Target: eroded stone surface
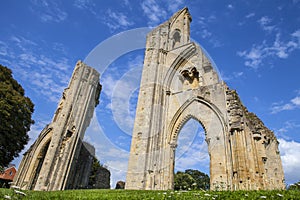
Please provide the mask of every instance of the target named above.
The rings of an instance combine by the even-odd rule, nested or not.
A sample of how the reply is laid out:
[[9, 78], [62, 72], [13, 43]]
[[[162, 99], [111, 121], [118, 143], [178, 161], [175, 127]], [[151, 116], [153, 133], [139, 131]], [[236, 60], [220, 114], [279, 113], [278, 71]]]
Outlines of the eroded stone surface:
[[186, 7], [175, 14], [171, 19], [157, 27], [147, 35], [146, 47], [143, 70], [137, 107], [125, 189], [137, 189], [162, 190], [173, 189], [175, 153], [179, 133], [185, 123], [192, 118], [200, 122], [205, 131], [210, 159], [210, 181], [212, 190], [240, 190], [269, 189], [285, 189], [284, 176], [278, 146], [278, 142], [273, 132], [269, 130], [255, 114], [251, 113], [244, 107], [235, 91], [228, 88], [225, 82], [220, 80], [216, 71], [200, 46], [190, 41], [190, 27], [191, 17]]
[[53, 118], [52, 122], [44, 128], [35, 142], [24, 155], [17, 174], [14, 179], [14, 184], [25, 190], [60, 190], [83, 187], [88, 183], [88, 175], [92, 160], [90, 157], [94, 153], [93, 147], [89, 147], [87, 144], [83, 145], [82, 141], [85, 131], [89, 124], [93, 114], [94, 109], [99, 102], [99, 97], [101, 90], [101, 86], [99, 83], [99, 73], [94, 69], [86, 65], [79, 60], [75, 67], [72, 77], [68, 86], [64, 91], [61, 99]]

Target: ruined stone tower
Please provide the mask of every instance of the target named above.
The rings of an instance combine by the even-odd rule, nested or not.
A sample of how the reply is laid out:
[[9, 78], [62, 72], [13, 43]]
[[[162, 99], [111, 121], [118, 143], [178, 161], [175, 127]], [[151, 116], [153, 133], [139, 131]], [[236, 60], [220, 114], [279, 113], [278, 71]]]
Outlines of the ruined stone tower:
[[243, 190], [266, 189], [285, 189], [284, 176], [278, 146], [278, 142], [272, 131], [265, 127], [263, 123], [255, 114], [248, 112], [241, 102], [236, 91], [229, 89], [225, 82], [221, 81], [216, 70], [209, 59], [200, 46], [190, 40], [190, 27], [191, 17], [186, 7], [175, 14], [167, 21], [156, 28], [147, 35], [144, 63], [133, 132], [126, 184], [126, 189], [168, 190], [173, 188], [175, 154], [178, 137], [183, 126], [189, 119], [194, 119], [203, 125], [210, 158], [210, 182], [212, 190]]
[[[88, 126], [92, 117], [94, 109], [99, 104], [99, 97], [101, 90], [101, 86], [99, 83], [99, 73], [94, 69], [86, 65], [79, 60], [76, 65], [70, 82], [68, 86], [64, 91], [51, 123], [44, 128], [37, 139], [25, 154], [22, 160], [17, 174], [14, 180], [14, 184], [18, 186], [22, 189], [31, 190], [60, 190], [76, 188], [83, 184], [87, 184], [86, 174], [82, 173], [82, 165], [88, 166], [87, 162], [92, 162], [91, 152], [87, 150], [93, 148], [83, 144], [82, 140], [86, 129]], [[78, 170], [81, 172], [77, 174]]]

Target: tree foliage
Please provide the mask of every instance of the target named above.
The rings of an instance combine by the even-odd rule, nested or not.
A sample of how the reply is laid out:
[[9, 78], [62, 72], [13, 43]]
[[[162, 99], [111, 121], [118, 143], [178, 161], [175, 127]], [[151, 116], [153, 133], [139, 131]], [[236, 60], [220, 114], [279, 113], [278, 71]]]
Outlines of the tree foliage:
[[93, 187], [96, 183], [96, 178], [98, 171], [101, 167], [101, 165], [98, 159], [94, 157], [93, 160], [92, 166], [91, 167], [91, 171], [89, 177], [89, 187]]
[[5, 167], [17, 156], [27, 143], [29, 139], [27, 132], [30, 130], [30, 126], [35, 122], [31, 118], [32, 114], [34, 110], [34, 105], [29, 98], [24, 96], [25, 94], [24, 90], [20, 84], [12, 77], [12, 71], [6, 67], [0, 65], [0, 122], [1, 120], [0, 129], [0, 166]]
[[186, 173], [192, 176], [194, 179], [197, 185], [197, 189], [200, 189], [209, 190], [210, 186], [210, 179], [208, 175], [204, 173], [197, 170], [190, 169], [186, 169], [188, 170], [185, 170], [185, 174]]
[[174, 189], [177, 190], [186, 190], [190, 188], [193, 188], [194, 185], [193, 185], [195, 182], [194, 178], [190, 175], [186, 173], [178, 171], [175, 175], [174, 182]]
[[99, 163], [101, 162], [95, 157], [94, 156], [89, 177], [89, 181], [88, 185], [89, 188], [102, 189], [106, 189], [110, 188], [110, 171], [107, 169], [108, 168]]
[[300, 190], [300, 180], [299, 182], [289, 185], [288, 189], [291, 190]]
[[210, 186], [210, 179], [208, 175], [204, 173], [197, 170], [189, 169], [188, 169], [183, 172], [179, 171], [175, 174], [174, 183], [174, 189], [177, 190], [186, 190], [190, 188], [191, 189], [199, 189], [208, 190]]

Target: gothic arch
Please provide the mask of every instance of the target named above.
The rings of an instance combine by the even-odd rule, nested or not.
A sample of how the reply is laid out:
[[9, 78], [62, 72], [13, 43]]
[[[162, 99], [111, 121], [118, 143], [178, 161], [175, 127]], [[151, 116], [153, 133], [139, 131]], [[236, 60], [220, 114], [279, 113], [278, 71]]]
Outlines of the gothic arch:
[[179, 29], [175, 29], [172, 34], [172, 48], [174, 48], [179, 47], [182, 41], [182, 37], [181, 32]]
[[175, 74], [178, 69], [188, 63], [190, 58], [195, 55], [196, 51], [196, 47], [195, 47], [194, 43], [192, 43], [184, 47], [184, 49], [178, 54], [177, 52], [173, 52], [173, 53], [178, 55], [176, 57], [168, 69], [162, 83], [163, 86], [166, 86], [166, 91], [169, 91], [172, 80], [173, 79]]
[[[196, 119], [204, 127], [210, 158], [210, 178], [212, 190], [267, 189], [284, 188], [284, 184], [273, 184], [274, 180], [278, 183], [282, 183], [283, 175], [280, 158], [275, 137], [253, 113], [248, 112], [241, 102], [236, 92], [228, 87], [225, 82], [219, 80], [218, 74], [200, 46], [190, 41], [189, 35], [190, 31], [189, 26], [191, 20], [187, 7], [178, 12], [168, 21], [154, 29], [147, 37], [144, 65], [141, 82], [134, 127], [133, 131], [126, 183], [126, 189], [137, 189], [162, 190], [173, 189], [175, 152], [179, 132], [183, 125], [191, 118]], [[173, 35], [176, 30], [181, 32], [180, 46], [172, 46]], [[279, 172], [275, 175], [271, 173], [277, 168]], [[267, 157], [273, 159], [270, 163]]]
[[[41, 160], [38, 158], [42, 151], [46, 156], [47, 151], [48, 150], [44, 151], [46, 146], [49, 145], [52, 137], [53, 131], [52, 133], [52, 128], [47, 125], [42, 131], [39, 138], [38, 138], [26, 153], [25, 153], [21, 163], [20, 164], [19, 169], [22, 169], [22, 173], [18, 172], [19, 174], [14, 181], [16, 185], [21, 185], [21, 187], [25, 187], [27, 189], [33, 189], [32, 185], [35, 185], [34, 181], [35, 177], [37, 178], [39, 174], [40, 173], [36, 171], [38, 163]], [[29, 173], [29, 172], [33, 172], [34, 173]], [[23, 184], [25, 183], [26, 185]]]
[[[225, 134], [227, 131], [227, 129], [225, 125], [225, 121], [220, 110], [213, 104], [206, 100], [200, 97], [193, 97], [189, 99], [177, 110], [177, 111], [172, 119], [168, 129], [168, 133], [170, 133], [168, 141], [170, 144], [177, 143], [178, 135], [178, 134], [185, 123], [191, 118], [193, 118], [201, 124], [206, 133], [206, 135], [209, 130], [209, 125], [205, 123], [201, 116], [198, 115], [198, 113], [193, 113], [188, 110], [189, 107], [195, 108], [198, 105], [192, 105], [195, 103], [202, 104], [208, 108], [213, 113], [217, 116], [218, 120], [219, 123], [222, 128], [223, 137], [225, 138]], [[196, 109], [191, 109], [194, 110]]]
[[48, 149], [50, 144], [51, 139], [48, 139], [41, 147], [36, 153], [37, 153], [34, 157], [35, 162], [31, 162], [34, 164], [33, 167], [34, 168], [33, 171], [34, 173], [31, 174], [30, 181], [31, 179], [30, 185], [30, 189], [33, 190], [38, 180], [39, 175]]
[[[224, 189], [228, 189], [230, 181], [228, 177], [226, 172], [230, 166], [231, 160], [229, 156], [228, 146], [226, 142], [228, 138], [224, 119], [219, 109], [213, 104], [207, 100], [199, 97], [192, 97], [185, 102], [177, 111], [173, 117], [169, 125], [167, 133], [168, 137], [168, 144], [170, 145], [171, 153], [172, 158], [169, 164], [170, 168], [170, 176], [173, 181], [174, 168], [175, 166], [175, 150], [177, 146], [178, 139], [178, 135], [181, 129], [184, 125], [189, 119], [193, 118], [200, 123], [205, 131], [206, 135], [206, 141], [208, 145], [208, 150], [210, 158], [211, 165], [210, 169], [211, 175], [211, 184], [212, 188], [221, 187]], [[207, 114], [203, 115], [203, 110]]]

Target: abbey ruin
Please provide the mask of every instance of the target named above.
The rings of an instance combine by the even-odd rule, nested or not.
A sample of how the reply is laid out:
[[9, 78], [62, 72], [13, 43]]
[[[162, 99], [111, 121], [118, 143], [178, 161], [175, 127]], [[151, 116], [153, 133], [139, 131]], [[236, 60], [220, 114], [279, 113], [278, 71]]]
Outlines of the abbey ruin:
[[190, 27], [191, 17], [186, 7], [175, 14], [167, 21], [156, 28], [147, 35], [144, 63], [135, 120], [125, 189], [167, 190], [173, 188], [175, 154], [178, 137], [183, 126], [189, 119], [195, 119], [203, 126], [210, 158], [210, 184], [212, 190], [246, 190], [269, 189], [285, 189], [283, 169], [278, 148], [278, 142], [273, 132], [269, 130], [257, 116], [247, 110], [240, 100], [236, 91], [229, 88], [225, 82], [221, 81], [216, 70], [209, 59], [200, 46], [190, 40]]
[[43, 190], [48, 191], [81, 188], [88, 185], [88, 177], [92, 162], [95, 155], [95, 149], [90, 145], [82, 141], [85, 131], [88, 126], [93, 115], [94, 109], [99, 104], [99, 97], [101, 90], [101, 86], [99, 83], [99, 73], [94, 69], [86, 65], [79, 60], [76, 65], [70, 82], [68, 86], [64, 91], [51, 123], [44, 128], [35, 142], [31, 146], [24, 156], [19, 167], [17, 174], [14, 179], [14, 185], [18, 186], [22, 189], [29, 190]]
[[[133, 133], [125, 188], [137, 190], [168, 190], [174, 188], [174, 176], [175, 154], [180, 130], [188, 120], [193, 119], [199, 122], [204, 129], [210, 160], [210, 186], [212, 190], [236, 190], [285, 189], [283, 170], [277, 140], [273, 132], [268, 129], [256, 115], [248, 111], [241, 101], [236, 91], [229, 88], [225, 82], [221, 80], [211, 61], [201, 47], [190, 39], [190, 27], [191, 17], [186, 7], [176, 13], [167, 21], [151, 31], [147, 36], [144, 62]], [[87, 179], [95, 151], [91, 146], [82, 142], [85, 131], [89, 124], [95, 108], [99, 102], [101, 87], [99, 83], [99, 72], [79, 61], [76, 65], [69, 86], [64, 91], [51, 123], [44, 128], [37, 139], [31, 146], [24, 156], [13, 184], [25, 190], [41, 190], [48, 191], [80, 188], [87, 185]]]

